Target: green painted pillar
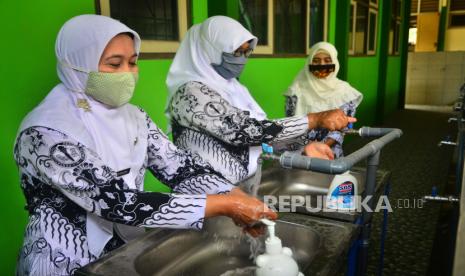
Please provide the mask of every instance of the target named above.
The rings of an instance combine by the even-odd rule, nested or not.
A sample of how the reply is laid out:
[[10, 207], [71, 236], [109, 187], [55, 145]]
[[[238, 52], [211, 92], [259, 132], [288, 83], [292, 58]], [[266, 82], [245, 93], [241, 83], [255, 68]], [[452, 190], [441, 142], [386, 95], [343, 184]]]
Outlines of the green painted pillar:
[[[334, 33], [335, 37], [334, 44], [338, 52], [338, 58], [340, 65], [340, 69], [337, 77], [343, 80], [347, 80], [348, 55], [349, 45], [348, 38], [349, 40], [349, 33], [350, 5], [350, 0], [338, 0], [336, 5], [336, 19]], [[332, 4], [337, 1], [333, 1]]]
[[192, 24], [198, 24], [202, 22], [207, 18], [208, 18], [208, 0], [193, 0], [191, 1], [192, 17]]
[[437, 51], [444, 51], [445, 31], [446, 33], [447, 23], [447, 6], [443, 7], [441, 7], [440, 14], [440, 18], [438, 34], [437, 45]]
[[226, 4], [226, 0], [208, 0], [208, 17], [214, 16], [217, 15], [225, 15], [227, 11]]
[[239, 20], [239, 0], [201, 0], [209, 3], [207, 3], [208, 9], [207, 7], [208, 15], [209, 17], [217, 15], [223, 15], [228, 16], [237, 20]]
[[376, 115], [375, 120], [377, 124], [383, 124], [385, 105], [385, 97], [386, 89], [388, 64], [389, 48], [389, 35], [391, 19], [392, 9], [391, 0], [381, 0], [379, 4], [380, 6], [379, 13], [380, 19], [379, 21], [381, 25], [378, 29], [379, 30], [378, 43], [379, 46], [377, 50], [378, 64], [378, 75]]
[[405, 102], [406, 84], [407, 69], [408, 55], [408, 44], [409, 28], [409, 24], [411, 4], [411, 0], [404, 0], [402, 7], [401, 15], [402, 15], [401, 29], [400, 52], [401, 59], [400, 78], [399, 98], [398, 107], [400, 109], [404, 109]]
[[228, 16], [237, 20], [239, 20], [239, 0], [227, 0], [227, 7], [226, 5], [227, 11], [227, 16]]
[[336, 14], [337, 0], [328, 0], [329, 4], [328, 19], [328, 31], [327, 38], [328, 42], [334, 45], [335, 44], [336, 34], [335, 28], [337, 15]]

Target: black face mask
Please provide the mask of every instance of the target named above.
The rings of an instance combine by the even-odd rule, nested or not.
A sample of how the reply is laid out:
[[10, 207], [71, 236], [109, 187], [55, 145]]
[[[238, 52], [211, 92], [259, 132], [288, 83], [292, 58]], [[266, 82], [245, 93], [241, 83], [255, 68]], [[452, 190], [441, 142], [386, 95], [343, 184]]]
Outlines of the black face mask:
[[335, 64], [314, 65], [311, 64], [308, 65], [309, 69], [309, 70], [315, 77], [320, 78], [325, 78], [335, 71]]

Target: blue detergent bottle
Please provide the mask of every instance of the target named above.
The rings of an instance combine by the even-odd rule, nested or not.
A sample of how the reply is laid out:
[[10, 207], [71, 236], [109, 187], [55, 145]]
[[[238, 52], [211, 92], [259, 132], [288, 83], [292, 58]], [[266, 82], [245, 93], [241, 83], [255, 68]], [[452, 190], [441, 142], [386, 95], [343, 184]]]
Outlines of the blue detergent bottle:
[[357, 205], [356, 197], [358, 194], [358, 184], [357, 179], [349, 172], [351, 171], [347, 171], [339, 175], [335, 175], [331, 183], [327, 194], [326, 203], [326, 208], [331, 209], [335, 209], [345, 211], [351, 211], [356, 209]]

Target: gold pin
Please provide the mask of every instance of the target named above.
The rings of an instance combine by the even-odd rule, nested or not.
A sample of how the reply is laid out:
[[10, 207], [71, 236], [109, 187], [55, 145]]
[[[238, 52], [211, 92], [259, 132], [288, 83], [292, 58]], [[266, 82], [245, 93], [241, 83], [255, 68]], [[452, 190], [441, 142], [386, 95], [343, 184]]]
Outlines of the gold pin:
[[91, 111], [91, 108], [87, 100], [85, 99], [78, 99], [77, 102], [77, 106], [80, 108], [84, 109], [86, 112]]

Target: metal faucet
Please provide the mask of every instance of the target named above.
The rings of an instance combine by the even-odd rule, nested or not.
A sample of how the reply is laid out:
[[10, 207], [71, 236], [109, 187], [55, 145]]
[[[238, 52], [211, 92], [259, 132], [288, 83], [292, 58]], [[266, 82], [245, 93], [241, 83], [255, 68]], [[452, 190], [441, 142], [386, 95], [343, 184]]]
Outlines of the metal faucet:
[[438, 147], [441, 147], [443, 145], [453, 146], [457, 146], [457, 143], [455, 142], [449, 141], [445, 140], [447, 141], [441, 141], [438, 143]]
[[423, 200], [426, 201], [446, 202], [448, 202], [458, 203], [459, 202], [459, 198], [456, 197], [451, 195], [447, 197], [443, 196], [438, 196], [437, 193], [437, 187], [433, 185], [431, 195], [427, 195], [423, 197]]
[[[448, 123], [455, 122], [457, 122], [458, 118], [456, 117], [452, 117], [448, 119]], [[465, 122], [465, 119], [461, 118], [460, 120], [462, 123]]]
[[459, 199], [457, 197], [451, 196], [446, 197], [442, 196], [425, 196], [422, 198], [426, 201], [430, 201], [445, 202], [459, 202]]

